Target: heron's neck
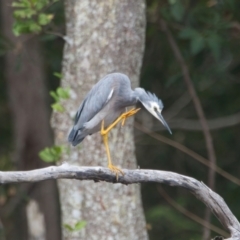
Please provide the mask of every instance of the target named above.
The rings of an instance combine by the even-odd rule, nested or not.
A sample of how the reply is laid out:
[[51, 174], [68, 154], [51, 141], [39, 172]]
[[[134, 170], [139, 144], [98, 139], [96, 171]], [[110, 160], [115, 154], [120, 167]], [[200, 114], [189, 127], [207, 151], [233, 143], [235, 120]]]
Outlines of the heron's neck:
[[133, 95], [136, 102], [144, 100], [144, 96], [145, 98], [146, 96], [147, 95], [145, 90], [143, 88], [137, 87], [139, 88], [135, 88], [133, 92]]

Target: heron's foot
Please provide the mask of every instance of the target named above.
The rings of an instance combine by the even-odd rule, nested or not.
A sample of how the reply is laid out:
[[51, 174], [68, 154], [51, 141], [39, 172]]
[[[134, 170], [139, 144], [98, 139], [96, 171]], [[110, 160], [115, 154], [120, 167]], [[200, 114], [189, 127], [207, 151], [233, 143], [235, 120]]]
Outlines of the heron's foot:
[[141, 108], [133, 109], [135, 108], [132, 109], [127, 112], [122, 114], [121, 116], [122, 120], [122, 124], [120, 125], [124, 126], [125, 122], [128, 117], [132, 116], [138, 112]]
[[119, 174], [124, 175], [124, 172], [119, 168], [111, 164], [109, 164], [108, 167], [112, 172], [116, 174], [116, 178], [118, 182], [118, 178]]

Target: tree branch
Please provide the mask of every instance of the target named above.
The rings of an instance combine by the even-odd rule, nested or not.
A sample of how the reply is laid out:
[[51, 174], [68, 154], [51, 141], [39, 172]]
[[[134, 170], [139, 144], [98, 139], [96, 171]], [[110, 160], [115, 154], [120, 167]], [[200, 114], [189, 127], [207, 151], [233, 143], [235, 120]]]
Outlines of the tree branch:
[[[208, 153], [208, 157], [212, 166], [215, 166], [216, 162], [216, 157], [214, 148], [212, 138], [206, 118], [199, 98], [196, 92], [190, 76], [189, 70], [187, 64], [186, 64], [177, 44], [167, 26], [166, 22], [162, 19], [161, 22], [162, 28], [165, 32], [171, 47], [176, 59], [181, 67], [184, 80], [194, 104], [195, 108], [201, 124], [206, 143], [207, 153]], [[208, 182], [210, 187], [214, 189], [215, 185], [215, 172], [210, 167], [208, 174]], [[204, 228], [203, 240], [204, 239], [208, 239], [210, 235], [210, 233], [209, 229]], [[210, 221], [210, 211], [206, 209], [205, 217], [206, 221]]]
[[174, 208], [181, 213], [197, 223], [201, 225], [206, 227], [210, 227], [210, 229], [216, 233], [226, 237], [228, 235], [225, 231], [218, 227], [212, 224], [208, 225], [208, 222], [207, 222], [193, 213], [187, 210], [171, 198], [165, 191], [161, 185], [158, 185], [157, 189], [158, 191], [165, 200]]
[[172, 172], [153, 170], [130, 170], [124, 169], [124, 176], [119, 176], [118, 181], [116, 181], [116, 177], [109, 169], [101, 167], [83, 167], [75, 166], [65, 163], [59, 166], [55, 166], [29, 171], [24, 171], [0, 172], [0, 183], [2, 184], [24, 182], [34, 182], [52, 179], [67, 179], [90, 180], [97, 182], [102, 181], [113, 183], [131, 184], [136, 183], [151, 182], [162, 183], [171, 186], [181, 187], [189, 191], [207, 206], [215, 215], [224, 227], [230, 232], [231, 236], [228, 240], [236, 240], [240, 239], [240, 225], [238, 221], [221, 197], [210, 189], [203, 183], [193, 178], [182, 175]]
[[[236, 113], [228, 116], [216, 118], [217, 119], [211, 119], [207, 120], [207, 123], [209, 127], [209, 129], [214, 130], [220, 129], [228, 127], [232, 127], [236, 125], [240, 124], [240, 113]], [[172, 130], [173, 129], [180, 129], [194, 131], [202, 131], [202, 127], [199, 120], [195, 120], [182, 118], [183, 119], [176, 119], [174, 118], [169, 121], [168, 122]], [[154, 131], [161, 130], [165, 129], [164, 128], [158, 125], [157, 125], [153, 127], [153, 129]]]
[[240, 186], [240, 179], [230, 174], [222, 169], [216, 165], [212, 166], [209, 161], [209, 160], [203, 157], [197, 153], [176, 141], [172, 140], [161, 135], [151, 131], [147, 128], [142, 125], [138, 124], [140, 123], [135, 122], [135, 127], [139, 130], [147, 134], [153, 138], [157, 140], [167, 144], [181, 151], [190, 156], [194, 159], [206, 166], [210, 168], [213, 168], [213, 170], [225, 178], [234, 183]]

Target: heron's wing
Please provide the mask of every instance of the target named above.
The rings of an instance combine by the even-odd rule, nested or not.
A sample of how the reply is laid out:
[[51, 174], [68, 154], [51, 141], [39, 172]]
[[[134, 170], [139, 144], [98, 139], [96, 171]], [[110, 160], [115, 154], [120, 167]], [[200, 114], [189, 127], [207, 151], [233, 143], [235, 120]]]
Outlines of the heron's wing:
[[103, 82], [104, 79], [102, 79], [92, 88], [80, 106], [75, 119], [75, 126], [79, 129], [83, 128], [85, 123], [91, 120], [97, 113], [103, 109], [105, 105], [109, 102], [113, 95], [114, 91], [114, 87], [112, 81], [106, 81], [109, 79], [105, 79]]

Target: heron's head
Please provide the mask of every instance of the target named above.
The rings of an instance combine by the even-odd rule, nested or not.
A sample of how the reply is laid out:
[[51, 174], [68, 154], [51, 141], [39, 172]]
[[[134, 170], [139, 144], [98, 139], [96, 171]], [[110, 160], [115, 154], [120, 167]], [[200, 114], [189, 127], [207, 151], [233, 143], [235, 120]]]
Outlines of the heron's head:
[[138, 99], [142, 104], [148, 111], [149, 112], [162, 123], [165, 128], [172, 134], [172, 133], [168, 125], [164, 119], [161, 112], [162, 112], [163, 108], [164, 107], [162, 102], [156, 95], [146, 91], [142, 88], [137, 88], [136, 87], [135, 92], [137, 95]]

